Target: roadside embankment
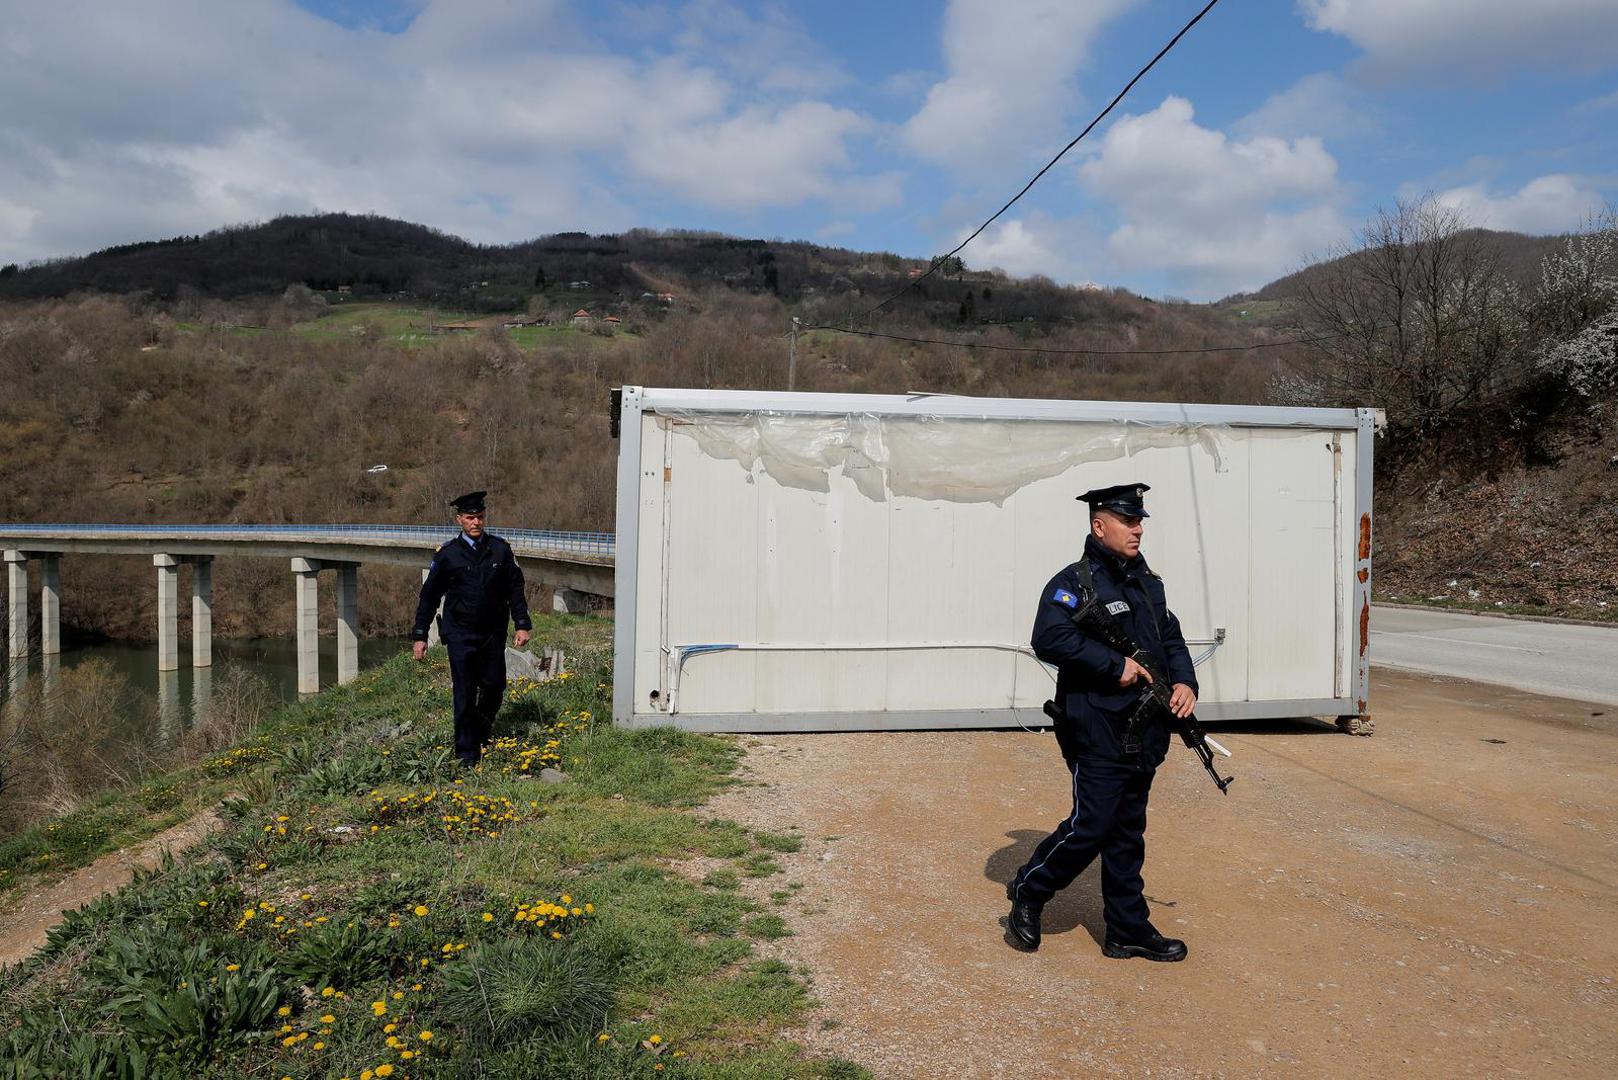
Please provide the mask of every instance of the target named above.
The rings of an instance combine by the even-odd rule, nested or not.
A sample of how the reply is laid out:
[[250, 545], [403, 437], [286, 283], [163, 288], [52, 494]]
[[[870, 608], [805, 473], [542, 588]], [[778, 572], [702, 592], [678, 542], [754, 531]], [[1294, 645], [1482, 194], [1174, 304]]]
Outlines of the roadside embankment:
[[[808, 1057], [779, 1032], [807, 1020], [815, 1003], [787, 965], [757, 955], [755, 942], [787, 931], [732, 885], [731, 876], [775, 872], [768, 864], [782, 840], [695, 812], [712, 795], [733, 783], [736, 741], [664, 730], [620, 731], [600, 719], [610, 697], [607, 621], [560, 617], [539, 620], [537, 639], [579, 659], [566, 678], [511, 686], [491, 750], [477, 771], [458, 771], [449, 748], [449, 680], [442, 652], [417, 665], [402, 656], [350, 684], [280, 710], [249, 740], [206, 760], [186, 775], [229, 786], [218, 832], [66, 916], [35, 956], [0, 973], [0, 1053], [8, 1076], [211, 1077], [860, 1077], [864, 1071], [843, 1061]], [[28, 888], [56, 885], [48, 826], [29, 854]], [[82, 813], [142, 821], [138, 789], [113, 793]], [[708, 883], [688, 881], [673, 866], [699, 857], [731, 870]]]

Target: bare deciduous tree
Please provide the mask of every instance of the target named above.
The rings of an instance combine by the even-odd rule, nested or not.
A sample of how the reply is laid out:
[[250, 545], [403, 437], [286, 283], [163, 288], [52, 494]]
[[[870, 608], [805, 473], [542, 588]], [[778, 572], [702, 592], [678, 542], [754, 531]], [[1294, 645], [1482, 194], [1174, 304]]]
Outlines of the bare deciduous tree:
[[1335, 261], [1321, 265], [1301, 283], [1301, 310], [1312, 336], [1320, 338], [1312, 355], [1293, 367], [1288, 384], [1294, 398], [1307, 395], [1317, 403], [1374, 404], [1387, 409], [1392, 422], [1410, 428], [1420, 439], [1436, 435], [1457, 412], [1515, 384], [1523, 355], [1524, 323], [1517, 291], [1507, 276], [1495, 245], [1468, 225], [1459, 211], [1429, 197], [1384, 211], [1359, 233], [1354, 244], [1334, 252]]

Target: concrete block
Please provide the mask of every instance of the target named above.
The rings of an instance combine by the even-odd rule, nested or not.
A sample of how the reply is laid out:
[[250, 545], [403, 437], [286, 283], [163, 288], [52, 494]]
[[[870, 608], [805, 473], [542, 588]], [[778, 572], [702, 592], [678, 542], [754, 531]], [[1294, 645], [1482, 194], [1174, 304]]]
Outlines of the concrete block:
[[582, 614], [588, 612], [588, 594], [569, 588], [558, 586], [553, 589], [553, 613]]

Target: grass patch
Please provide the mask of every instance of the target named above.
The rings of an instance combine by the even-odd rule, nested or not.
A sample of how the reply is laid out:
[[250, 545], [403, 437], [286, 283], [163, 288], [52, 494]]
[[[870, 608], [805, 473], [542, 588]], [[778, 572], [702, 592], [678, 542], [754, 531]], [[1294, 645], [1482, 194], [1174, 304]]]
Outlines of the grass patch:
[[[151, 780], [0, 845], [0, 866], [83, 859], [130, 833], [182, 814], [201, 798], [239, 792], [224, 808], [225, 827], [201, 848], [68, 916], [38, 956], [0, 975], [0, 1054], [6, 1076], [381, 1076], [455, 1076], [612, 1077], [863, 1077], [850, 1063], [811, 1059], [775, 1033], [802, 1020], [810, 1001], [801, 979], [783, 966], [754, 959], [752, 941], [788, 935], [786, 921], [738, 893], [741, 878], [777, 872], [772, 852], [794, 850], [795, 836], [755, 833], [689, 811], [731, 782], [739, 751], [733, 739], [663, 730], [621, 731], [600, 720], [609, 707], [608, 623], [597, 619], [540, 619], [537, 637], [579, 659], [572, 677], [512, 689], [496, 727], [497, 744], [476, 772], [457, 772], [449, 755], [447, 662], [440, 651], [420, 665], [401, 657], [345, 686], [280, 709], [246, 742], [181, 773]], [[671, 863], [700, 856], [730, 861], [698, 885], [672, 872]], [[544, 785], [532, 777], [537, 762], [556, 761], [568, 780]]]

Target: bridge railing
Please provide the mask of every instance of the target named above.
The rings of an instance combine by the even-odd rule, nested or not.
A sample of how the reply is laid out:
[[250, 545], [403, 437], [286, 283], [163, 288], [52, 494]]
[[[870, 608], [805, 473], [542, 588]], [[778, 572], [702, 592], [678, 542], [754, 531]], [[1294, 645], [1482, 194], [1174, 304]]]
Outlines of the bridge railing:
[[[365, 539], [396, 541], [433, 548], [457, 535], [452, 527], [400, 525], [211, 524], [145, 525], [96, 523], [0, 524], [0, 535], [15, 536], [37, 535], [64, 538], [88, 538], [115, 533], [124, 536], [158, 539], [200, 536], [243, 539], [277, 536], [332, 540]], [[501, 529], [497, 532], [521, 552], [552, 551], [612, 558], [616, 550], [614, 533], [524, 529]]]

